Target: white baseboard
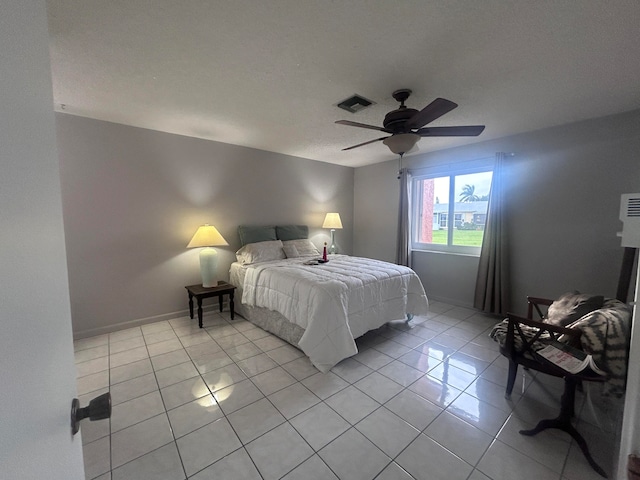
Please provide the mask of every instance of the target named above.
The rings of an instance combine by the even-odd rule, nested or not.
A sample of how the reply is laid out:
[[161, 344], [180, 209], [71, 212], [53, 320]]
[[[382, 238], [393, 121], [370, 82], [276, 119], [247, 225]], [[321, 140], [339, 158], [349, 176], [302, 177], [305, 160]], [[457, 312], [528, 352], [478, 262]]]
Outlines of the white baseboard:
[[[75, 331], [73, 333], [74, 340], [110, 333], [147, 324], [189, 316], [189, 309], [137, 319], [91, 329]], [[214, 305], [203, 306], [203, 316], [220, 311], [217, 303]], [[194, 306], [194, 321], [197, 322], [197, 307]]]

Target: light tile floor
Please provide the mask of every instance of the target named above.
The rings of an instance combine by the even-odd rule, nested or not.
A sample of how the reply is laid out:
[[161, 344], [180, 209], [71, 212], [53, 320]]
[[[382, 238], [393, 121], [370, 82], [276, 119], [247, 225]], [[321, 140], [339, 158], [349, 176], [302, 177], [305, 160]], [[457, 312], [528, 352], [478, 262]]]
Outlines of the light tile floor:
[[[93, 397], [110, 390], [114, 407], [111, 420], [81, 423], [86, 478], [102, 480], [261, 479], [428, 480], [505, 480], [520, 479], [587, 480], [600, 478], [589, 466], [575, 443], [564, 432], [546, 431], [530, 438], [517, 432], [557, 413], [562, 385], [557, 379], [521, 372], [511, 401], [504, 399], [507, 363], [487, 334], [497, 320], [466, 309], [432, 301], [428, 317], [418, 317], [409, 322], [393, 322], [357, 340], [360, 352], [325, 374], [319, 373], [300, 351], [239, 317], [231, 322], [227, 312], [205, 315], [205, 329], [198, 329], [197, 322], [184, 317], [75, 341], [79, 393], [82, 407]], [[611, 474], [616, 453], [618, 405], [602, 405], [595, 394], [579, 394], [576, 426], [584, 434], [597, 461]]]

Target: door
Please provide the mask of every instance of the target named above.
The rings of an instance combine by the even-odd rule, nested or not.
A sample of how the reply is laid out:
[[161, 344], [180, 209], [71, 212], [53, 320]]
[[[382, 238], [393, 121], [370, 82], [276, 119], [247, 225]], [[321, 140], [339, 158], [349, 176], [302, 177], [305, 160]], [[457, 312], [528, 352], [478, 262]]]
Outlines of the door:
[[84, 475], [80, 434], [72, 437], [70, 430], [70, 403], [76, 395], [75, 375], [59, 174], [55, 140], [55, 130], [45, 1], [3, 0], [0, 12], [0, 126], [0, 366], [0, 479], [45, 479], [83, 480]]

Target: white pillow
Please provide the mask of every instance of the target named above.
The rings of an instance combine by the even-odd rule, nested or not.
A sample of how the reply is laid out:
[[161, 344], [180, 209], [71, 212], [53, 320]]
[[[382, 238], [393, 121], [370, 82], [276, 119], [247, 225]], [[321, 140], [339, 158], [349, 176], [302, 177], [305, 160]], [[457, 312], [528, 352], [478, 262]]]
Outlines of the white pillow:
[[312, 242], [308, 239], [299, 239], [293, 240], [284, 241], [283, 244], [285, 247], [289, 245], [294, 245], [300, 257], [307, 256], [319, 256], [320, 253]]
[[273, 241], [267, 241], [248, 244], [244, 246], [236, 252], [236, 257], [238, 262], [244, 265], [247, 265], [255, 263], [277, 260], [286, 258], [283, 248], [282, 241], [278, 240]]
[[295, 245], [290, 244], [288, 245], [283, 245], [283, 250], [287, 258], [296, 258], [300, 256], [297, 249]]

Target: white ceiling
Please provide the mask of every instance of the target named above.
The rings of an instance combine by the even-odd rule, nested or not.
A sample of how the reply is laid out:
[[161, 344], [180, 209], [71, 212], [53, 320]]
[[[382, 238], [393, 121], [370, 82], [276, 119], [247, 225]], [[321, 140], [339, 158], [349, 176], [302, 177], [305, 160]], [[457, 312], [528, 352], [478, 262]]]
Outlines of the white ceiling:
[[[230, 0], [48, 0], [51, 55], [55, 109], [76, 115], [245, 146], [353, 167], [389, 160], [395, 156], [380, 142], [344, 153], [341, 148], [383, 136], [380, 132], [333, 124], [339, 118], [381, 126], [385, 113], [398, 107], [390, 93], [399, 88], [411, 88], [414, 93], [406, 104], [419, 110], [438, 96], [452, 100], [461, 106], [430, 125], [486, 124], [486, 131], [478, 138], [422, 138], [418, 144], [420, 153], [640, 108], [640, 0]], [[353, 115], [334, 105], [356, 92], [377, 104]]]

